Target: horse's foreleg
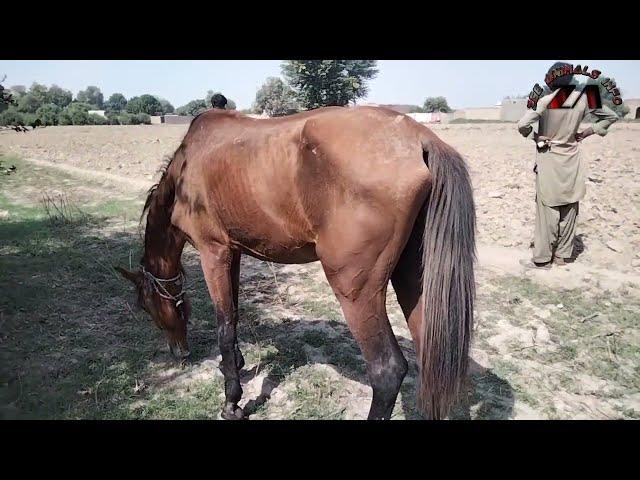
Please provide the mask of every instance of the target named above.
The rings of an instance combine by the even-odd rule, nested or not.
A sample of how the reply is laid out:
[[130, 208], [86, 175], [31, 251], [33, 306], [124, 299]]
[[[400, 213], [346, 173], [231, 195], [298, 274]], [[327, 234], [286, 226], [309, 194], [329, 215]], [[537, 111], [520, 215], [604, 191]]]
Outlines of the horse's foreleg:
[[[241, 254], [239, 251], [234, 251], [231, 268], [231, 276], [234, 306], [237, 314], [239, 307], [239, 290]], [[240, 349], [236, 338], [234, 349], [236, 362], [240, 371], [246, 363]]]
[[225, 382], [225, 405], [222, 412], [222, 417], [226, 419], [240, 419], [244, 417], [242, 409], [237, 405], [242, 395], [242, 389], [240, 384], [239, 373], [243, 360], [238, 348], [236, 328], [238, 319], [237, 308], [237, 280], [239, 273], [240, 254], [223, 245], [215, 244], [201, 250], [201, 263], [211, 298], [214, 304], [218, 323], [218, 338], [222, 359], [220, 368], [224, 376]]

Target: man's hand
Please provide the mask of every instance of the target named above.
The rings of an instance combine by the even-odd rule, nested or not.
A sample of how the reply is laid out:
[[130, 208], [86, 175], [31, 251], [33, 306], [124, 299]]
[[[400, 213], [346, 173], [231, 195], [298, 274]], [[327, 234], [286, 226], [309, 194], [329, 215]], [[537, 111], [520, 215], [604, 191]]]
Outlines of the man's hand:
[[538, 133], [534, 133], [533, 138], [533, 139], [536, 144], [537, 151], [542, 153], [546, 152], [549, 148], [549, 144], [550, 138], [542, 135], [538, 135]]
[[592, 127], [588, 127], [588, 128], [581, 132], [577, 132], [575, 135], [575, 141], [580, 142], [586, 138], [594, 134], [594, 131]]

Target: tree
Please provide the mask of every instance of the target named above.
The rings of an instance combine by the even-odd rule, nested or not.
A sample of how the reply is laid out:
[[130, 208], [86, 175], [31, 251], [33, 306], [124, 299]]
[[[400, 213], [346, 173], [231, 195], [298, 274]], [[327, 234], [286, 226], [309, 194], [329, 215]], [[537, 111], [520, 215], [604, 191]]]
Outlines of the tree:
[[269, 77], [258, 91], [254, 102], [253, 109], [255, 113], [261, 114], [265, 112], [270, 116], [282, 116], [294, 113], [299, 109], [293, 90], [288, 86], [279, 77]]
[[59, 121], [59, 116], [62, 109], [57, 105], [53, 103], [49, 103], [42, 106], [36, 111], [36, 115], [42, 125], [57, 125]]
[[161, 114], [164, 115], [174, 113], [175, 110], [172, 104], [167, 100], [163, 98], [159, 97], [155, 97], [158, 101], [160, 105], [161, 109]]
[[[5, 111], [8, 107], [14, 103], [13, 94], [9, 91], [5, 90], [4, 86], [0, 83], [0, 112]], [[0, 81], [2, 82], [6, 79], [5, 75]]]
[[127, 99], [123, 94], [119, 93], [113, 93], [109, 98], [104, 104], [104, 108], [108, 111], [120, 112], [126, 109], [127, 103]]
[[294, 91], [297, 99], [301, 106], [307, 109], [311, 109], [331, 105], [344, 106], [357, 99], [366, 96], [368, 89], [366, 82], [377, 75], [376, 61], [372, 60], [292, 60], [283, 63], [282, 68], [283, 75]]
[[60, 87], [54, 84], [49, 89], [46, 96], [48, 103], [57, 105], [58, 107], [63, 108], [70, 104], [73, 96], [71, 91], [63, 89]]
[[450, 108], [445, 97], [440, 96], [438, 97], [429, 97], [425, 100], [423, 108], [425, 112], [429, 113], [436, 112], [441, 112], [446, 113], [451, 112]]
[[86, 103], [91, 105], [97, 109], [101, 109], [103, 106], [103, 95], [99, 88], [95, 86], [89, 86], [84, 90], [77, 93], [76, 100], [79, 102]]
[[144, 113], [148, 115], [159, 115], [162, 111], [162, 106], [158, 100], [153, 96], [148, 94], [144, 94], [139, 97], [134, 97], [129, 100], [126, 106], [126, 112], [134, 114]]
[[187, 115], [194, 116], [206, 110], [207, 110], [208, 106], [203, 99], [196, 99], [198, 100], [193, 100], [187, 103], [187, 104], [176, 109], [176, 113], [179, 115]]
[[26, 113], [35, 113], [44, 103], [35, 95], [30, 92], [20, 98], [18, 102], [17, 109], [19, 112]]
[[89, 124], [90, 121], [88, 111], [92, 109], [95, 106], [80, 102], [73, 102], [60, 112], [58, 119], [60, 125], [84, 125]]
[[12, 108], [4, 111], [0, 113], [0, 125], [5, 126], [24, 126], [25, 122], [24, 115], [16, 110]]
[[48, 89], [45, 85], [34, 82], [29, 89], [28, 93], [36, 99], [40, 106], [44, 105], [44, 104], [48, 103]]
[[26, 87], [23, 85], [13, 85], [15, 86], [11, 86], [9, 90], [10, 90], [13, 96], [17, 99], [21, 97], [26, 94]]

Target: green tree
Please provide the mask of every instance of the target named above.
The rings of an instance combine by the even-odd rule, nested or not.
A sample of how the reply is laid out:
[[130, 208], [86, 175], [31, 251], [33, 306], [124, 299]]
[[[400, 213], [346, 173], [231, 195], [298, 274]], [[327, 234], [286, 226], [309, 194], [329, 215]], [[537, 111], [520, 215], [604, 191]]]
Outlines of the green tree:
[[89, 104], [96, 109], [102, 109], [103, 105], [104, 98], [102, 93], [98, 87], [94, 86], [88, 86], [85, 90], [79, 91], [76, 97], [77, 102], [85, 103]]
[[174, 113], [175, 109], [171, 103], [167, 100], [163, 98], [159, 97], [155, 97], [158, 101], [160, 105], [161, 109], [161, 114], [164, 115]]
[[3, 82], [6, 78], [6, 76], [0, 79], [0, 113], [8, 109], [10, 105], [13, 105], [14, 101], [13, 97], [12, 92], [5, 89], [1, 82]]
[[35, 113], [44, 103], [35, 95], [30, 92], [23, 96], [18, 100], [17, 111], [24, 113]]
[[278, 77], [269, 77], [256, 94], [253, 108], [254, 113], [262, 114], [265, 111], [269, 116], [280, 116], [294, 113], [299, 109], [293, 90]]
[[90, 122], [88, 111], [94, 108], [94, 105], [90, 105], [82, 102], [73, 102], [61, 111], [58, 117], [59, 123], [61, 125], [86, 125]]
[[103, 105], [105, 110], [109, 111], [118, 112], [125, 110], [127, 103], [127, 99], [123, 94], [119, 93], [113, 93], [109, 98]]
[[20, 112], [13, 108], [10, 108], [0, 113], [0, 125], [5, 126], [24, 126], [25, 122], [24, 115]]
[[283, 75], [294, 91], [297, 99], [302, 107], [309, 109], [332, 105], [343, 106], [365, 96], [368, 92], [367, 81], [377, 76], [376, 61], [372, 60], [291, 60], [283, 63], [282, 68]]
[[158, 100], [153, 96], [148, 94], [144, 94], [139, 97], [134, 97], [129, 100], [126, 106], [126, 110], [128, 113], [135, 114], [144, 113], [148, 115], [156, 115], [162, 112], [162, 106]]
[[436, 112], [441, 112], [446, 113], [451, 112], [450, 108], [445, 97], [440, 96], [438, 97], [428, 97], [425, 101], [423, 107], [425, 112], [429, 113]]
[[54, 84], [49, 89], [46, 96], [48, 103], [57, 105], [58, 107], [63, 108], [67, 106], [72, 102], [73, 96], [71, 91], [62, 88]]
[[208, 109], [208, 107], [204, 99], [196, 99], [198, 100], [193, 100], [187, 103], [187, 104], [176, 109], [176, 113], [179, 115], [194, 116]]
[[29, 89], [28, 94], [32, 95], [38, 102], [40, 107], [48, 102], [48, 89], [45, 85], [34, 82]]
[[10, 90], [13, 96], [16, 100], [26, 94], [26, 87], [23, 85], [15, 85], [10, 87]]
[[57, 125], [59, 121], [59, 116], [62, 109], [57, 105], [53, 103], [49, 103], [42, 106], [36, 111], [36, 115], [42, 125]]

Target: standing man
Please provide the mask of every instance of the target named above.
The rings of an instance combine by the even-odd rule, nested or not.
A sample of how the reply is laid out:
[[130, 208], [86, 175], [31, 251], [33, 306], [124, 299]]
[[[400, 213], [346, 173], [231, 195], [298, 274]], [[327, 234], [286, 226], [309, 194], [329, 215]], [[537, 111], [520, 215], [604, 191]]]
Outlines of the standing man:
[[[586, 95], [582, 95], [572, 108], [561, 108], [565, 101], [563, 87], [571, 83], [573, 75], [569, 74], [557, 78], [548, 85], [552, 92], [539, 99], [536, 110], [529, 110], [518, 123], [518, 130], [524, 137], [533, 139], [537, 145], [536, 164], [536, 214], [533, 257], [532, 262], [525, 265], [541, 268], [551, 268], [551, 262], [561, 266], [571, 259], [580, 199], [584, 197], [586, 190], [586, 173], [578, 143], [595, 133], [601, 136], [606, 135], [610, 125], [618, 120], [618, 116], [608, 107], [590, 108]], [[594, 125], [578, 133], [581, 121], [589, 113], [598, 119]], [[558, 62], [549, 69], [549, 73], [570, 64]], [[534, 123], [539, 123], [538, 132], [531, 135]]]

